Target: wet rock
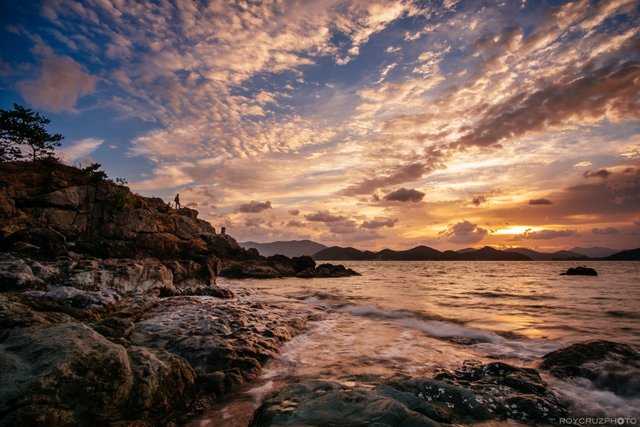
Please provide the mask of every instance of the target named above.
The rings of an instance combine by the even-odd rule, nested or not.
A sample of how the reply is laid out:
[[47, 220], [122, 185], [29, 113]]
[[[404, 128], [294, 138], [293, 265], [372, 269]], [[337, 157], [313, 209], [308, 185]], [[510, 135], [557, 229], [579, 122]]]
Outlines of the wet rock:
[[553, 375], [559, 378], [584, 378], [589, 380], [596, 388], [613, 392], [618, 395], [631, 397], [640, 395], [640, 354], [628, 345], [602, 340], [577, 343], [544, 355], [539, 368], [547, 370]]
[[549, 389], [536, 370], [529, 368], [516, 367], [502, 362], [497, 362], [481, 365], [472, 361], [468, 361], [457, 371], [438, 374], [435, 379], [459, 386], [471, 391], [476, 395], [476, 399], [497, 419], [511, 419], [525, 422], [540, 423], [556, 423], [560, 417], [568, 416], [566, 410], [563, 405]]
[[322, 381], [305, 381], [291, 385], [266, 401], [255, 413], [251, 425], [255, 426], [288, 425], [366, 425], [395, 426], [402, 425], [431, 426], [443, 423], [456, 425], [507, 419], [536, 425], [557, 423], [559, 417], [567, 416], [566, 411], [547, 387], [535, 370], [515, 367], [502, 363], [494, 363], [489, 365], [467, 364], [457, 371], [439, 375], [436, 379], [416, 378], [391, 380], [372, 389], [348, 386]]
[[[162, 348], [188, 361], [197, 374], [199, 384], [208, 389], [226, 392], [257, 375], [262, 365], [270, 358], [275, 356], [281, 344], [295, 335], [303, 328], [306, 322], [306, 316], [300, 313], [294, 313], [276, 306], [257, 304], [248, 305], [207, 297], [175, 297], [161, 300], [157, 307], [145, 314], [144, 318], [136, 324], [135, 332], [131, 335], [131, 341], [136, 345], [151, 348]], [[224, 375], [224, 380], [220, 382], [220, 375]]]
[[382, 426], [436, 426], [438, 423], [417, 411], [412, 410], [395, 399], [384, 396], [372, 391], [360, 388], [353, 388], [331, 382], [306, 380], [293, 385], [262, 404], [254, 414], [250, 426], [298, 426], [305, 425], [330, 426], [334, 425], [361, 426], [369, 425]]
[[597, 276], [598, 274], [596, 270], [588, 267], [582, 266], [581, 266], [573, 268], [569, 268], [565, 273], [561, 273], [561, 275], [578, 275], [593, 276]]

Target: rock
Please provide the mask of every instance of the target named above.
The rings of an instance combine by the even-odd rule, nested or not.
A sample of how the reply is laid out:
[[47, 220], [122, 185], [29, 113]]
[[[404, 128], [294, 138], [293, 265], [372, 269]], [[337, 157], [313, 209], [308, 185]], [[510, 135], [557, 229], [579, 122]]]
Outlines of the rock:
[[543, 357], [539, 367], [549, 371], [553, 375], [560, 378], [585, 378], [591, 381], [596, 388], [613, 392], [618, 395], [632, 397], [640, 395], [640, 354], [627, 345], [603, 340], [577, 343], [549, 353]]
[[549, 389], [536, 370], [529, 368], [515, 367], [502, 362], [498, 362], [482, 365], [468, 360], [459, 370], [438, 374], [435, 379], [462, 387], [473, 392], [479, 402], [497, 419], [511, 419], [526, 422], [537, 423], [557, 423], [559, 418], [567, 416], [566, 409]]
[[[188, 361], [196, 373], [201, 386], [213, 392], [227, 392], [239, 384], [255, 377], [264, 363], [276, 354], [281, 344], [295, 335], [303, 328], [306, 322], [306, 315], [299, 313], [292, 313], [288, 310], [271, 305], [253, 304], [249, 305], [207, 297], [175, 297], [161, 300], [157, 307], [146, 313], [143, 319], [137, 323], [130, 340], [136, 345], [151, 348], [161, 348]], [[222, 374], [225, 380], [219, 379]]]
[[67, 253], [67, 246], [65, 237], [61, 234], [53, 229], [40, 227], [33, 227], [35, 228], [23, 229], [15, 232], [4, 238], [0, 243], [0, 247], [5, 251], [11, 251], [22, 252], [24, 251], [16, 247], [19, 243], [26, 243], [30, 245], [24, 252], [29, 254], [53, 257], [64, 255]]
[[442, 377], [442, 380], [418, 378], [391, 380], [375, 388], [351, 387], [331, 382], [307, 380], [292, 384], [263, 403], [256, 411], [251, 422], [250, 426], [275, 426], [320, 425], [433, 426], [443, 423], [457, 425], [507, 419], [536, 425], [557, 423], [560, 417], [568, 415], [535, 371], [497, 363], [487, 365], [468, 367]]
[[597, 271], [594, 269], [583, 266], [573, 268], [569, 268], [565, 273], [561, 273], [561, 275], [577, 275], [596, 276], [598, 275]]
[[33, 274], [34, 273], [29, 265], [24, 260], [8, 254], [0, 254], [0, 293], [11, 289], [20, 288], [25, 288], [31, 286], [42, 285], [44, 282]]
[[329, 278], [340, 277], [359, 276], [360, 274], [353, 270], [347, 268], [342, 265], [337, 265], [326, 263], [325, 264], [321, 264], [314, 269], [309, 268], [298, 273], [296, 277], [307, 278]]
[[195, 397], [195, 376], [186, 361], [161, 349], [126, 348], [111, 342], [87, 326], [79, 323], [67, 321], [53, 324], [42, 324], [37, 327], [17, 327], [4, 332], [0, 340], [0, 370], [3, 380], [0, 386], [0, 425], [108, 425], [125, 420], [143, 425], [165, 424], [176, 416], [190, 410]]
[[296, 257], [291, 258], [291, 263], [293, 268], [296, 273], [309, 269], [315, 269], [316, 265], [315, 261], [312, 257], [308, 256], [302, 256]]
[[233, 261], [225, 263], [220, 272], [220, 276], [228, 278], [238, 279], [249, 278], [266, 279], [282, 277], [282, 274], [275, 268], [263, 262], [252, 262]]
[[73, 287], [61, 286], [47, 291], [26, 291], [21, 294], [22, 301], [30, 306], [43, 311], [58, 311], [66, 313], [78, 319], [95, 317], [102, 314], [115, 310], [121, 298], [115, 290], [87, 291], [80, 290]]

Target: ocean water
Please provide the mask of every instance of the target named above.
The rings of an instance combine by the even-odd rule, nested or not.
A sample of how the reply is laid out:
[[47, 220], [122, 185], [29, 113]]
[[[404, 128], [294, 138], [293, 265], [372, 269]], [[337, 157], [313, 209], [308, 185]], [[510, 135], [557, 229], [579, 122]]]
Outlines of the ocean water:
[[[534, 366], [539, 356], [576, 342], [595, 339], [603, 339], [629, 344], [640, 350], [640, 262], [587, 262], [588, 266], [597, 269], [599, 276], [560, 276], [561, 272], [578, 265], [574, 262], [342, 262], [363, 275], [358, 277], [331, 279], [220, 280], [219, 285], [232, 289], [239, 298], [283, 304], [294, 310], [307, 310], [313, 317], [303, 333], [284, 345], [279, 357], [269, 362], [260, 378], [218, 404], [189, 424], [195, 426], [246, 426], [254, 409], [273, 391], [301, 379], [325, 379], [350, 385], [373, 386], [394, 375], [431, 376], [446, 369], [456, 369], [468, 358], [484, 362], [499, 360], [521, 366]], [[571, 409], [582, 416], [623, 417], [640, 417], [640, 395], [602, 390], [587, 381], [564, 381], [542, 374], [553, 390], [571, 404]], [[628, 372], [635, 379], [639, 372]], [[623, 372], [626, 367], [615, 367]]]

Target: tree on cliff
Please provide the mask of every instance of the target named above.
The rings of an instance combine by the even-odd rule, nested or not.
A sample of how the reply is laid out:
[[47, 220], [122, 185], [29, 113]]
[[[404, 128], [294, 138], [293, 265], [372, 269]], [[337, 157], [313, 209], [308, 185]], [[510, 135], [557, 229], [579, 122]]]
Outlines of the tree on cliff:
[[17, 160], [24, 157], [22, 148], [24, 147], [33, 161], [42, 158], [52, 156], [55, 148], [61, 145], [62, 135], [58, 134], [51, 135], [45, 128], [45, 125], [49, 124], [50, 120], [33, 111], [22, 106], [14, 103], [12, 110], [6, 110], [0, 109], [0, 161], [13, 160]]

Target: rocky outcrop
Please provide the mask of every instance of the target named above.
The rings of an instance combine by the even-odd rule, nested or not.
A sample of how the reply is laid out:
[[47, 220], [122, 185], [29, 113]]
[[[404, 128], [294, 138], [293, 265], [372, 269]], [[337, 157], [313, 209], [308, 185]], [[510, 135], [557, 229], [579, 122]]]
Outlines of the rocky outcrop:
[[231, 236], [220, 234], [193, 209], [172, 209], [160, 199], [142, 197], [89, 171], [65, 166], [52, 161], [0, 163], [0, 365], [0, 426], [27, 425], [123, 425], [150, 426], [171, 424], [192, 413], [206, 399], [218, 397], [254, 377], [284, 341], [299, 333], [306, 323], [307, 314], [275, 306], [232, 300], [234, 293], [215, 284], [223, 262], [242, 270], [262, 268], [277, 272], [273, 277], [294, 276], [303, 268], [310, 268], [308, 259], [293, 260], [283, 256], [263, 257], [254, 250], [244, 250]]
[[[238, 278], [244, 277], [265, 278], [297, 276], [303, 265], [310, 269], [309, 257], [302, 257], [295, 261], [282, 255], [276, 255], [266, 258], [253, 249], [245, 250], [230, 235], [217, 233], [210, 223], [198, 218], [198, 212], [190, 208], [172, 209], [159, 198], [149, 198], [132, 194], [127, 187], [96, 177], [95, 173], [48, 161], [0, 163], [0, 251], [22, 254], [39, 260], [65, 256], [70, 252], [84, 256], [103, 259], [138, 259], [151, 258], [167, 261], [186, 261], [200, 265], [191, 268], [203, 272], [197, 274], [212, 277], [214, 282], [224, 263], [228, 263], [222, 275]], [[303, 277], [344, 277], [344, 271], [325, 269], [320, 273]]]
[[331, 382], [310, 380], [291, 385], [268, 400], [255, 412], [251, 426], [321, 425], [369, 425], [392, 426], [400, 425], [433, 426], [443, 423], [456, 425], [507, 419], [536, 425], [557, 423], [560, 417], [567, 416], [566, 411], [551, 392], [535, 370], [515, 367], [502, 363], [494, 363], [486, 365], [468, 364], [456, 372], [440, 374], [434, 379], [416, 378], [391, 380], [373, 389], [347, 386]]
[[595, 269], [583, 266], [579, 266], [574, 268], [570, 268], [565, 272], [560, 274], [563, 275], [577, 275], [594, 276], [598, 276], [598, 274], [596, 270]]
[[282, 342], [297, 334], [306, 324], [306, 314], [267, 305], [245, 303], [208, 296], [187, 296], [160, 298], [150, 296], [126, 297], [115, 291], [85, 291], [72, 287], [61, 286], [48, 291], [0, 292], [0, 360], [0, 426], [27, 425], [105, 425], [130, 422], [140, 426], [163, 425], [192, 413], [200, 399], [220, 396], [257, 375], [263, 364], [276, 353]]
[[282, 255], [275, 255], [269, 257], [264, 260], [254, 260], [249, 262], [243, 261], [235, 261], [227, 262], [220, 273], [221, 276], [231, 278], [271, 278], [288, 277], [311, 278], [331, 278], [355, 276], [361, 275], [353, 270], [340, 265], [324, 264], [317, 266], [314, 260], [310, 256], [295, 257], [291, 259]]

